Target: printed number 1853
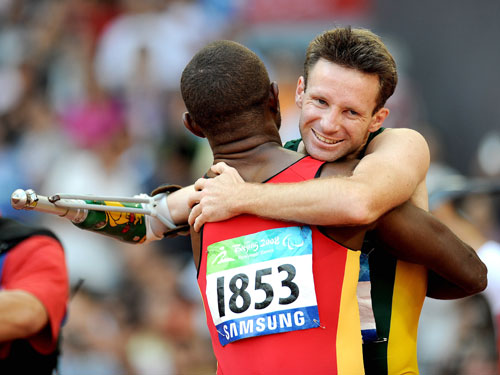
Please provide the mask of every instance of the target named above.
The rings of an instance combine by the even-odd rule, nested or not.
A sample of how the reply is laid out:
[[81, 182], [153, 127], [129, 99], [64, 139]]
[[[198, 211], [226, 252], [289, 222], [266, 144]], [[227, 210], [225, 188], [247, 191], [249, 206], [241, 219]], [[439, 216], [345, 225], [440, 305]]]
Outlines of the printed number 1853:
[[[249, 284], [249, 278], [247, 274], [243, 273], [239, 273], [232, 277], [228, 284], [232, 294], [229, 299], [229, 309], [234, 313], [243, 313], [249, 308], [252, 302], [250, 293], [246, 290]], [[285, 298], [279, 298], [279, 304], [284, 305], [292, 303], [299, 297], [299, 288], [297, 284], [292, 281], [296, 275], [296, 268], [291, 264], [284, 264], [277, 267], [278, 273], [287, 272], [287, 277], [280, 282], [282, 286], [290, 289], [290, 295]], [[255, 290], [264, 290], [266, 298], [260, 302], [255, 302], [255, 309], [263, 309], [270, 305], [274, 298], [274, 291], [271, 284], [262, 281], [264, 276], [272, 275], [272, 268], [266, 268], [255, 271]], [[226, 314], [225, 286], [224, 285], [225, 278], [222, 276], [217, 278], [217, 295], [219, 316], [223, 318]], [[242, 300], [241, 306], [238, 306], [238, 297]], [[240, 286], [237, 285], [238, 280], [240, 280]]]

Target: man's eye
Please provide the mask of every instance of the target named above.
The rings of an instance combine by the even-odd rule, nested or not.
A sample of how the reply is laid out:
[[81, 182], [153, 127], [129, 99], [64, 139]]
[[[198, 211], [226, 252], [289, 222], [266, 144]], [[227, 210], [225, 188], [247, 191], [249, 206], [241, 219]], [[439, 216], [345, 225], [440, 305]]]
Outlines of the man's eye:
[[325, 100], [321, 99], [317, 98], [319, 99], [315, 99], [317, 100], [318, 104], [322, 105], [326, 105], [327, 103]]
[[357, 116], [358, 114], [356, 111], [352, 110], [348, 110], [349, 115], [353, 116]]

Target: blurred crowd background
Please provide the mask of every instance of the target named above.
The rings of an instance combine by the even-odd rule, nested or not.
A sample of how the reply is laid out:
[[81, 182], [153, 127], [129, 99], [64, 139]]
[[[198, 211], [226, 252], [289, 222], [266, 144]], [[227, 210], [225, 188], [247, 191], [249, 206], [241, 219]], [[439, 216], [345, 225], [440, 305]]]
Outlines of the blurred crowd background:
[[[12, 210], [9, 197], [16, 188], [33, 188], [38, 194], [75, 193], [127, 196], [150, 191], [162, 183], [191, 184], [212, 162], [207, 144], [184, 130], [181, 119], [184, 108], [179, 91], [180, 72], [193, 54], [207, 42], [217, 39], [231, 39], [241, 42], [262, 56], [272, 79], [279, 83], [283, 123], [281, 131], [284, 141], [298, 137], [298, 113], [294, 103], [294, 92], [308, 42], [318, 33], [341, 24], [368, 28], [381, 36], [397, 60], [400, 78], [396, 93], [387, 104], [391, 111], [386, 127], [409, 127], [422, 132], [430, 143], [434, 172], [428, 184], [437, 215], [472, 245], [500, 242], [499, 204], [500, 152], [500, 3], [495, 0], [468, 1], [317, 0], [0, 0], [0, 210], [3, 215], [52, 228], [64, 243], [73, 288], [80, 287], [71, 299], [69, 317], [64, 330], [61, 366], [62, 375], [211, 374], [216, 370], [192, 262], [189, 238], [168, 239], [147, 245], [127, 245], [75, 228], [69, 221], [51, 215]], [[500, 315], [500, 295], [489, 294], [452, 302], [425, 302], [419, 338], [420, 366], [423, 374], [498, 374], [495, 328]], [[448, 211], [437, 212], [446, 203]]]

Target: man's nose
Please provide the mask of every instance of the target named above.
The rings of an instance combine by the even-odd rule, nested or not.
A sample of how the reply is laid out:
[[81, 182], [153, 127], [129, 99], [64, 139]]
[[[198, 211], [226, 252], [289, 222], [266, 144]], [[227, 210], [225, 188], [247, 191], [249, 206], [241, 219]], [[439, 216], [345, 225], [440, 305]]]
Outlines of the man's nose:
[[330, 110], [324, 113], [322, 119], [321, 123], [322, 127], [322, 131], [325, 133], [333, 133], [339, 130], [340, 126], [341, 128], [342, 119], [340, 110], [339, 110], [335, 108], [331, 108]]

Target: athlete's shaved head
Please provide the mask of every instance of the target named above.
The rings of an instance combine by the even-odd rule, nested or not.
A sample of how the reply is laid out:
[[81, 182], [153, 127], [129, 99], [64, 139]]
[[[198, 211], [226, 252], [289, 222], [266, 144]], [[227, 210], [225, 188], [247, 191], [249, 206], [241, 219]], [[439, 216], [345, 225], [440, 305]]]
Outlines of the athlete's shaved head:
[[236, 117], [240, 119], [245, 118], [251, 123], [251, 119], [262, 115], [269, 96], [270, 82], [268, 73], [263, 63], [256, 54], [244, 46], [236, 42], [223, 40], [210, 43], [196, 54], [184, 69], [181, 79], [181, 93], [187, 109], [193, 119], [208, 137], [235, 130], [229, 127], [231, 120]]

